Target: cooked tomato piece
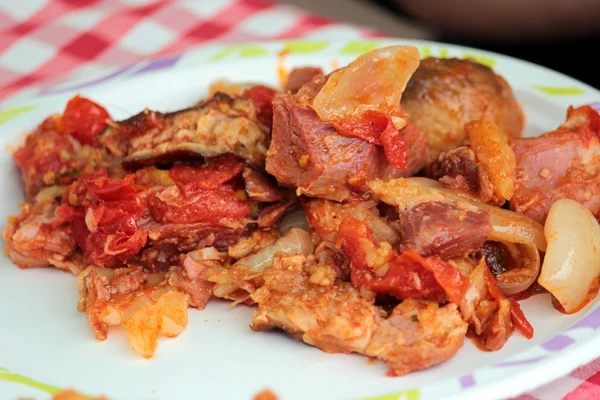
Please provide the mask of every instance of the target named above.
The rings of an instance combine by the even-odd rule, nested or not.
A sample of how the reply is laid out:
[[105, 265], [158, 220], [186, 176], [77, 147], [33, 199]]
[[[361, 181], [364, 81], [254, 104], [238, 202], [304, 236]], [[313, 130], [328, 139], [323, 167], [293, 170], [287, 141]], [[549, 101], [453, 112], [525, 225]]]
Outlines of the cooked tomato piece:
[[198, 189], [188, 192], [182, 192], [176, 197], [169, 197], [167, 201], [160, 193], [151, 196], [148, 201], [148, 206], [154, 217], [158, 222], [165, 223], [197, 223], [201, 222], [212, 223], [220, 223], [226, 220], [238, 220], [247, 216], [250, 211], [250, 206], [245, 202], [236, 198], [236, 192], [230, 185], [223, 185], [217, 189], [211, 190], [204, 190]]
[[242, 96], [251, 100], [257, 108], [257, 115], [261, 123], [269, 127], [272, 127], [273, 117], [273, 99], [276, 94], [276, 90], [263, 85], [257, 85], [245, 90]]
[[172, 167], [169, 171], [169, 175], [181, 190], [192, 190], [193, 188], [210, 190], [219, 188], [222, 185], [232, 180], [242, 172], [244, 167], [244, 163], [236, 157], [232, 155], [225, 155], [207, 159], [206, 165], [198, 166], [191, 166], [183, 164], [178, 164]]
[[104, 130], [110, 117], [105, 108], [86, 98], [76, 95], [67, 104], [62, 117], [59, 127], [62, 132], [74, 136], [80, 143], [90, 145], [95, 142], [95, 136]]
[[335, 128], [341, 135], [349, 137], [355, 137], [376, 145], [382, 145], [380, 137], [381, 135], [386, 129], [388, 125], [389, 119], [386, 115], [380, 112], [370, 110], [357, 117], [350, 117], [337, 121], [332, 122]]
[[373, 271], [366, 263], [366, 253], [364, 247], [365, 242], [372, 241], [372, 232], [366, 223], [351, 217], [345, 217], [340, 224], [337, 237], [339, 243], [350, 260], [351, 264], [351, 283], [357, 290], [364, 285], [368, 285], [373, 276]]
[[406, 135], [406, 130], [411, 129], [415, 130], [418, 129], [416, 125], [410, 124], [404, 127], [402, 130], [398, 131], [390, 119], [385, 130], [381, 133], [380, 138], [386, 158], [392, 167], [402, 170], [406, 169], [408, 164], [408, 151], [406, 143], [403, 136]]

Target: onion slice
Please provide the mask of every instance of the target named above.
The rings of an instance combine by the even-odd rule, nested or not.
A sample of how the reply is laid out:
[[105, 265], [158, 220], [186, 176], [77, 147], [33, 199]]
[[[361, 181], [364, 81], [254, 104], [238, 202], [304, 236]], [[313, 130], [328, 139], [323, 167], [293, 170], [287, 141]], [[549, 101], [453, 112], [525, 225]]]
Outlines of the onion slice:
[[532, 243], [522, 244], [505, 243], [506, 247], [510, 250], [512, 259], [517, 263], [517, 267], [496, 276], [497, 283], [502, 292], [507, 296], [511, 296], [524, 291], [530, 287], [535, 281], [540, 271], [540, 255], [538, 250]]
[[458, 194], [443, 186], [438, 182], [429, 178], [414, 177], [410, 178], [401, 178], [384, 181], [376, 179], [368, 183], [369, 188], [385, 203], [396, 206], [402, 211], [406, 211], [415, 205], [434, 201], [453, 204], [460, 208], [470, 211], [483, 211], [488, 213], [492, 229], [488, 236], [488, 240], [525, 244], [532, 243], [542, 252], [546, 250], [546, 243], [543, 226], [531, 219], [521, 214], [483, 203], [466, 195]]
[[410, 78], [420, 64], [420, 54], [417, 48], [413, 46], [395, 45], [380, 48], [362, 55], [357, 58], [346, 67], [332, 73], [313, 101], [312, 107], [323, 121], [334, 121], [352, 117], [358, 117], [368, 110], [377, 111], [390, 116], [403, 117], [400, 106], [401, 96]]
[[563, 199], [555, 202], [549, 211], [544, 230], [548, 245], [538, 282], [556, 298], [567, 314], [575, 313], [584, 307], [597, 295], [600, 270], [600, 226], [591, 212], [585, 207], [576, 201], [568, 199]]

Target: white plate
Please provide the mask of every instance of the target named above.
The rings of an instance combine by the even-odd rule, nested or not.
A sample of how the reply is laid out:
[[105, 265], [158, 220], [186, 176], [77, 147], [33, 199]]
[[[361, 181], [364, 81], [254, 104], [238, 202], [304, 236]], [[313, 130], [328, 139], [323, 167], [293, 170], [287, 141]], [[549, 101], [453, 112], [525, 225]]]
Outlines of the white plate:
[[[50, 398], [53, 391], [70, 387], [91, 395], [105, 394], [112, 399], [249, 399], [262, 389], [269, 388], [282, 400], [395, 399], [499, 399], [516, 395], [567, 373], [600, 354], [600, 310], [595, 302], [576, 315], [566, 316], [555, 311], [547, 295], [536, 296], [521, 303], [525, 313], [535, 328], [535, 337], [529, 341], [516, 333], [501, 351], [485, 353], [478, 350], [468, 341], [455, 357], [447, 363], [402, 377], [387, 378], [384, 364], [370, 364], [365, 357], [354, 355], [330, 355], [278, 333], [254, 333], [249, 328], [252, 308], [243, 306], [229, 309], [227, 303], [212, 300], [205, 311], [191, 310], [188, 328], [177, 339], [160, 339], [156, 359], [142, 360], [130, 347], [123, 333], [113, 328], [106, 342], [96, 342], [84, 315], [75, 311], [78, 298], [74, 277], [53, 269], [20, 270], [3, 256], [0, 260], [0, 367], [0, 399], [10, 399], [18, 397]], [[49, 114], [61, 111], [67, 101], [76, 91], [106, 106], [114, 118], [124, 118], [147, 107], [163, 111], [180, 109], [203, 97], [210, 82], [219, 78], [277, 83], [277, 53], [286, 47], [291, 53], [286, 60], [287, 66], [318, 65], [330, 71], [336, 63], [343, 65], [361, 53], [376, 47], [400, 42], [418, 46], [422, 55], [474, 57], [491, 66], [508, 80], [524, 107], [528, 120], [526, 135], [536, 135], [554, 128], [564, 121], [568, 105], [590, 104], [600, 100], [599, 91], [566, 76], [535, 65], [489, 52], [430, 42], [381, 40], [377, 41], [329, 42], [325, 41], [277, 42], [229, 46], [206, 46], [176, 57], [147, 62], [119, 70], [107, 77], [96, 77], [43, 91], [37, 89], [37, 95], [0, 113], [0, 146], [14, 145], [25, 130], [31, 129]], [[0, 192], [5, 193], [0, 220], [17, 211], [17, 203], [23, 199], [18, 173], [8, 153], [0, 154]]]

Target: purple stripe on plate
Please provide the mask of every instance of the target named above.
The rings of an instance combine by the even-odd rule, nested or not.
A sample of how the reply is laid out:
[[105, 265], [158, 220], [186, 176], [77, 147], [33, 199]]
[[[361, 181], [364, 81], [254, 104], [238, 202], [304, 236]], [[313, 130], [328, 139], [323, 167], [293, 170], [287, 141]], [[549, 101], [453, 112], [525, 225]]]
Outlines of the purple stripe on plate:
[[541, 356], [529, 359], [515, 361], [503, 362], [495, 364], [495, 367], [507, 367], [524, 365], [533, 364], [538, 362], [546, 358], [547, 356], [548, 355], [545, 355]]
[[147, 72], [152, 71], [169, 68], [173, 67], [179, 60], [182, 56], [181, 55], [166, 57], [150, 61], [141, 69], [132, 74], [135, 75]]
[[55, 94], [62, 93], [70, 91], [77, 90], [95, 85], [101, 83], [108, 81], [118, 76], [123, 74], [135, 66], [135, 64], [122, 67], [111, 73], [96, 79], [90, 81], [56, 89], [51, 88], [43, 91], [42, 94]]
[[582, 327], [586, 327], [594, 329], [600, 328], [600, 307], [594, 310], [580, 321], [575, 324], [568, 329], [569, 331], [575, 329]]
[[563, 335], [558, 335], [543, 343], [542, 346], [545, 349], [551, 351], [558, 351], [563, 349], [574, 343], [573, 339], [567, 336]]
[[462, 388], [465, 389], [475, 385], [475, 383], [476, 383], [474, 378], [473, 375], [466, 375], [460, 377], [459, 380]]

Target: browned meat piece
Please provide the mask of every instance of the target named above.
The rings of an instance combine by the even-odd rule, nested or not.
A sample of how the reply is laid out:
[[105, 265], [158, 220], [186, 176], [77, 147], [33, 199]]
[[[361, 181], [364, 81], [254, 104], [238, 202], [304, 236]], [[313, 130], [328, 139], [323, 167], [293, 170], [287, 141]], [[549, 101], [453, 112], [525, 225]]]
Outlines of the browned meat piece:
[[417, 70], [411, 78], [402, 97], [402, 107], [410, 116], [412, 121], [427, 134], [433, 158], [440, 152], [450, 150], [462, 145], [465, 141], [464, 124], [474, 120], [489, 120], [497, 125], [511, 137], [518, 137], [522, 134], [525, 118], [522, 110], [507, 82], [488, 67], [470, 60], [452, 59], [442, 59], [430, 57], [423, 60]]
[[406, 250], [414, 250], [426, 257], [439, 257], [444, 260], [465, 257], [478, 251], [483, 245], [491, 230], [491, 226], [488, 214], [483, 211], [467, 211], [452, 204], [433, 201], [419, 204], [400, 214], [400, 225], [402, 241], [401, 247]]
[[600, 127], [600, 117], [596, 111], [587, 106], [577, 108], [569, 108], [566, 122], [554, 131], [546, 133], [540, 137], [517, 139], [511, 143], [517, 159], [517, 175], [514, 195], [510, 202], [511, 209], [524, 214], [541, 223], [544, 222], [552, 204], [557, 200], [567, 198], [578, 201], [590, 210], [600, 220]]
[[474, 151], [467, 147], [460, 147], [438, 155], [438, 159], [429, 165], [427, 171], [427, 177], [438, 180], [444, 185], [455, 190], [464, 191], [484, 202], [497, 205], [501, 205], [506, 201], [495, 194], [495, 188], [481, 164], [476, 160]]
[[256, 222], [259, 228], [269, 228], [275, 226], [283, 217], [285, 213], [294, 203], [293, 201], [283, 201], [265, 207], [259, 214]]
[[388, 364], [393, 374], [400, 375], [435, 365], [450, 359], [462, 345], [467, 328], [453, 303], [442, 308], [433, 302], [421, 302], [405, 301], [393, 311], [390, 319], [385, 319], [385, 311], [359, 295], [348, 282], [336, 280], [335, 270], [327, 265], [317, 264], [303, 256], [277, 258], [272, 268], [264, 271], [264, 286], [253, 294], [252, 298], [258, 305], [258, 310], [254, 312], [251, 328], [256, 331], [280, 328], [293, 337], [329, 353], [357, 353], [379, 358]]
[[308, 107], [300, 105], [292, 95], [278, 95], [274, 101], [274, 115], [271, 145], [267, 153], [266, 168], [267, 172], [276, 177], [280, 184], [297, 187], [297, 193], [338, 201], [342, 201], [355, 197], [355, 193], [365, 193], [368, 189], [365, 183], [377, 177], [386, 178], [412, 175], [425, 165], [428, 156], [420, 152], [427, 148], [418, 144], [420, 135], [410, 130], [405, 138], [408, 150], [409, 169], [397, 170], [390, 167], [382, 148], [359, 139], [339, 135], [333, 125], [321, 121], [313, 110]]
[[316, 67], [300, 67], [298, 68], [294, 68], [290, 73], [284, 86], [284, 92], [288, 92], [292, 94], [296, 94], [302, 86], [311, 81], [315, 77], [319, 75], [323, 75], [323, 69]]
[[243, 177], [245, 184], [245, 189], [248, 196], [253, 200], [264, 202], [274, 202], [282, 200], [283, 195], [277, 185], [271, 177], [263, 173], [249, 167], [245, 167], [243, 171]]
[[106, 131], [99, 136], [100, 141], [116, 156], [124, 157], [123, 164], [127, 169], [164, 162], [212, 157], [231, 152], [254, 165], [263, 165], [269, 142], [268, 128], [260, 123], [257, 114], [257, 108], [252, 100], [241, 98], [234, 98], [222, 93], [217, 93], [212, 97], [198, 106], [185, 110], [164, 114], [154, 111], [146, 110], [124, 121], [112, 123]]

